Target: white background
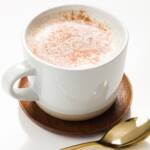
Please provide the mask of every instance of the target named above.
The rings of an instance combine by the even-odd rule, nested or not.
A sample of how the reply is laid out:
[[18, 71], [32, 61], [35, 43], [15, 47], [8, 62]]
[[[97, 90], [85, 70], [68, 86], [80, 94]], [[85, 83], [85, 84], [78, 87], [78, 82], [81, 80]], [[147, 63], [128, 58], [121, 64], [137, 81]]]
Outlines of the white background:
[[[132, 83], [133, 87], [133, 102], [131, 110], [131, 116], [150, 116], [150, 1], [148, 0], [88, 0], [84, 1], [74, 0], [58, 0], [0, 0], [0, 79], [7, 67], [8, 67], [22, 60], [23, 60], [22, 53], [21, 37], [23, 28], [25, 23], [36, 14], [45, 9], [50, 8], [57, 5], [73, 3], [79, 3], [88, 4], [99, 7], [105, 9], [119, 17], [123, 20], [129, 29], [130, 39], [128, 51], [127, 61], [125, 71], [129, 77]], [[36, 125], [28, 119], [20, 109], [17, 101], [9, 96], [0, 88], [0, 149], [5, 150], [57, 150], [60, 148], [86, 141], [98, 139], [101, 135], [97, 135], [88, 137], [82, 137], [78, 138], [60, 135], [48, 132], [41, 128]], [[131, 150], [150, 150], [150, 138], [136, 146], [129, 148]]]

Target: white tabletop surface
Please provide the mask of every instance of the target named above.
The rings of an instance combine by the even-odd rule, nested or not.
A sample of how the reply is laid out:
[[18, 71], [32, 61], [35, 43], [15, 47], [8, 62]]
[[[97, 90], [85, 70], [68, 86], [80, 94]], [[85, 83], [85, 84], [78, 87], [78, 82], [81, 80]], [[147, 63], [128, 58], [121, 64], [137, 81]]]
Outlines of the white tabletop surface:
[[[130, 38], [127, 60], [125, 71], [129, 77], [132, 83], [133, 87], [133, 103], [131, 109], [131, 116], [141, 116], [141, 117], [150, 115], [150, 1], [148, 0], [103, 0], [58, 0], [0, 0], [0, 78], [6, 68], [22, 60], [23, 59], [22, 54], [21, 36], [24, 25], [30, 18], [41, 11], [45, 9], [50, 8], [54, 6], [64, 4], [79, 3], [88, 4], [99, 7], [105, 9], [119, 17], [125, 22], [129, 30]], [[44, 130], [33, 123], [20, 109], [16, 100], [9, 96], [0, 89], [0, 149], [3, 150], [57, 150], [64, 147], [83, 142], [98, 139], [101, 135], [90, 136], [84, 137], [74, 137], [64, 136], [52, 133]], [[133, 150], [150, 150], [150, 138], [135, 146], [128, 149]]]

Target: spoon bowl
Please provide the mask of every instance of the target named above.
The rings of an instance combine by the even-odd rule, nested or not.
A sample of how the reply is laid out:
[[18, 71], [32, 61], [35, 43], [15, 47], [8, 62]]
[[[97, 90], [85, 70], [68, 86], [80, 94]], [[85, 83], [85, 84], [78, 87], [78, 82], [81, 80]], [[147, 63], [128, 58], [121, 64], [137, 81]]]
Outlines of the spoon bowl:
[[124, 122], [122, 122], [115, 126], [111, 129], [103, 136], [101, 140], [99, 140], [100, 143], [112, 147], [126, 147], [136, 143], [140, 141], [148, 136], [150, 132], [150, 120], [148, 119], [134, 118], [130, 118], [132, 119], [129, 119]]
[[103, 145], [107, 147], [116, 148], [121, 148], [130, 146], [142, 140], [148, 136], [149, 136], [150, 132], [150, 120], [148, 119], [143, 119], [135, 117], [136, 118], [131, 118], [127, 120], [116, 125], [109, 130], [100, 140], [96, 141], [94, 141], [77, 145], [62, 149], [60, 150], [79, 150], [82, 148], [86, 147], [86, 148], [94, 146]]

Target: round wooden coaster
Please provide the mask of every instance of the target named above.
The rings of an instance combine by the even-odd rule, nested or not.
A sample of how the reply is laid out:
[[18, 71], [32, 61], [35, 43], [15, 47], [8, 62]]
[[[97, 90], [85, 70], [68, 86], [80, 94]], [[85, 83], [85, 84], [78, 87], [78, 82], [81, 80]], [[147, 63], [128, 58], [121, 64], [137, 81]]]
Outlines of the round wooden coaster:
[[[59, 119], [56, 118], [49, 115], [41, 109], [38, 106], [35, 102], [31, 102], [23, 100], [24, 101], [19, 101], [21, 107], [27, 116], [36, 123], [36, 124], [49, 131], [55, 132], [63, 134], [78, 135], [85, 135], [97, 133], [105, 130], [111, 127], [115, 124], [117, 123], [128, 113], [130, 106], [132, 98], [132, 90], [131, 85], [126, 75], [124, 75], [120, 85], [115, 103], [113, 104], [111, 108], [101, 115], [95, 118], [89, 120], [83, 121], [66, 121]], [[25, 76], [20, 82], [20, 88], [27, 87], [28, 85], [28, 80]]]

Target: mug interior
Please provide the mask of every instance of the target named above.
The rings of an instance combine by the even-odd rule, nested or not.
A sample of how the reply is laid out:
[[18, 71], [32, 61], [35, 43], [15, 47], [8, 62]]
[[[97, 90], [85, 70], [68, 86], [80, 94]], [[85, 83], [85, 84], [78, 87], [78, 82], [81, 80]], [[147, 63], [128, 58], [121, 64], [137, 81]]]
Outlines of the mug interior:
[[[104, 11], [98, 8], [94, 8], [89, 6], [83, 5], [64, 5], [66, 6], [62, 6], [47, 10], [38, 15], [31, 21], [30, 22], [26, 29], [24, 33], [23, 41], [25, 48], [32, 57], [38, 61], [47, 65], [49, 65], [53, 67], [61, 69], [78, 70], [83, 70], [93, 68], [100, 66], [101, 66], [110, 62], [114, 59], [126, 48], [128, 40], [128, 34], [127, 30], [123, 24], [115, 17], [107, 12]], [[41, 24], [41, 21], [45, 21], [45, 19], [57, 19], [57, 21], [64, 12], [80, 11], [81, 10], [82, 10], [86, 12], [86, 13], [90, 18], [95, 20], [99, 22], [99, 21], [107, 25], [110, 29], [112, 33], [112, 43], [115, 43], [111, 46], [115, 47], [114, 50], [114, 52], [110, 53], [109, 53], [104, 57], [103, 61], [100, 61], [98, 65], [95, 65], [91, 67], [87, 68], [65, 68], [55, 65], [48, 63], [45, 61], [35, 56], [32, 52], [28, 44], [27, 39], [27, 38], [34, 29], [35, 28]]]

